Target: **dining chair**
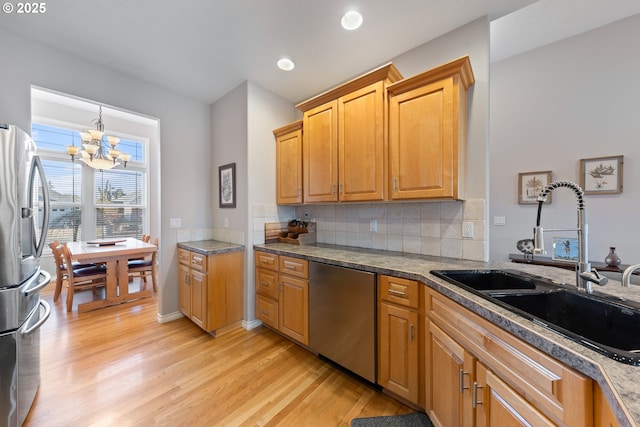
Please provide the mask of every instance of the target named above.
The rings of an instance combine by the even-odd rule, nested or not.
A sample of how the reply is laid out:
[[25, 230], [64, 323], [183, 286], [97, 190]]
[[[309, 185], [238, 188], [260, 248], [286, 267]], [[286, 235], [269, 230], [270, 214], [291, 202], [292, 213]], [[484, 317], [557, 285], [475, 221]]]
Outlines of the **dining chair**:
[[146, 289], [147, 280], [148, 276], [151, 276], [153, 288], [153, 292], [157, 292], [157, 261], [159, 246], [157, 236], [154, 241], [154, 244], [158, 249], [149, 257], [141, 259], [132, 259], [128, 261], [128, 271], [130, 277], [138, 277], [142, 280], [141, 290]]
[[[106, 285], [107, 275], [107, 271], [104, 265], [100, 264], [67, 269], [66, 276], [66, 281], [68, 282], [67, 301], [67, 312], [72, 311], [74, 294], [76, 290], [91, 289], [95, 291], [95, 289]], [[63, 255], [66, 265], [73, 265], [71, 252], [67, 245], [63, 244], [59, 246]]]
[[[67, 280], [67, 268], [62, 251], [61, 246], [58, 240], [54, 240], [49, 244], [54, 260], [56, 268], [56, 278], [54, 294], [54, 302], [57, 302], [61, 293], [63, 282]], [[95, 266], [95, 264], [91, 264], [81, 263], [74, 261], [71, 266], [76, 269]]]

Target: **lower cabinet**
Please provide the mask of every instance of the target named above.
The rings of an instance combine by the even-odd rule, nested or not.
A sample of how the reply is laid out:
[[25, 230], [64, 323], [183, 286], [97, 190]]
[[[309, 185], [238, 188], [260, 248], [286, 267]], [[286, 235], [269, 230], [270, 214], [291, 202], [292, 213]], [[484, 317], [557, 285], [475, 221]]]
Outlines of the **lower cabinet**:
[[545, 426], [559, 425], [578, 426], [594, 426], [594, 384], [592, 380], [576, 372], [433, 290], [429, 289], [425, 293], [425, 312], [426, 409], [429, 416], [436, 426], [520, 426], [524, 425]]
[[472, 408], [476, 410], [476, 426], [480, 427], [499, 426], [509, 427], [527, 425], [544, 427], [557, 425], [547, 418], [525, 399], [480, 362], [476, 362], [476, 379], [471, 387], [472, 393]]
[[422, 286], [415, 281], [384, 275], [378, 275], [378, 293], [379, 297], [378, 314], [379, 321], [378, 326], [379, 348], [378, 353], [378, 383], [387, 390], [412, 403], [418, 404], [420, 396], [420, 334], [420, 306], [419, 291]]
[[226, 252], [208, 255], [203, 255], [199, 253], [179, 248], [179, 308], [182, 313], [203, 329], [215, 335], [240, 325], [242, 319], [243, 295], [243, 251]]
[[308, 261], [301, 259], [273, 254], [260, 251], [255, 251], [255, 260], [256, 318], [262, 321], [262, 323], [305, 345], [309, 345], [309, 298]]

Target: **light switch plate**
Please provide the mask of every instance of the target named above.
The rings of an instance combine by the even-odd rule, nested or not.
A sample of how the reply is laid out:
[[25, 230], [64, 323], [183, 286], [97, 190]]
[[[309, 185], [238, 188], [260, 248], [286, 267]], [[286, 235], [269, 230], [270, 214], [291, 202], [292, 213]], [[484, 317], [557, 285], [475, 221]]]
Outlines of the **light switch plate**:
[[506, 217], [504, 216], [494, 216], [493, 219], [493, 225], [496, 226], [505, 226], [506, 224]]
[[176, 228], [180, 228], [182, 227], [181, 222], [181, 218], [170, 218], [170, 225], [169, 223], [170, 228], [174, 229]]

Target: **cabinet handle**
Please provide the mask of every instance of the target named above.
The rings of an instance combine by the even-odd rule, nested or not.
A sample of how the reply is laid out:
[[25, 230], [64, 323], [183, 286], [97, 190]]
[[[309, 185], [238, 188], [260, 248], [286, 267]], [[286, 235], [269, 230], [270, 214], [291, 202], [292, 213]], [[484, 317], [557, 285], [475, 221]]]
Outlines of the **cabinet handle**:
[[262, 286], [266, 286], [264, 287], [268, 286], [269, 283], [265, 281], [264, 281], [259, 284]]
[[464, 373], [464, 369], [460, 369], [459, 372], [459, 389], [460, 393], [463, 393], [464, 390], [469, 389], [469, 387], [464, 387], [464, 377], [465, 375], [469, 375], [469, 373], [465, 372]]
[[397, 191], [397, 178], [395, 177], [393, 177], [392, 182], [392, 191]]
[[296, 270], [297, 267], [294, 265], [285, 264], [284, 267], [285, 268], [291, 270]]
[[268, 316], [269, 312], [267, 310], [263, 310], [262, 314], [266, 316]]
[[481, 386], [477, 384], [479, 383], [475, 382], [473, 384], [472, 403], [472, 407], [475, 409], [479, 404], [483, 404], [483, 402], [482, 401], [478, 401], [478, 394], [477, 390], [484, 388]]
[[197, 264], [201, 263], [203, 259], [200, 257], [194, 257], [192, 261], [192, 264]]
[[343, 184], [339, 184], [339, 193], [342, 194], [343, 194]]
[[388, 293], [393, 295], [404, 296], [407, 294], [404, 292], [392, 289], [388, 289]]
[[301, 194], [301, 188], [298, 187], [297, 190], [297, 196], [300, 196]]
[[267, 260], [267, 259], [261, 258], [260, 262], [264, 263], [266, 264], [270, 262]]
[[335, 194], [336, 190], [335, 192], [336, 188], [335, 189], [336, 185], [334, 184], [332, 184], [332, 194]]
[[410, 324], [410, 341], [413, 342], [414, 338], [414, 325], [412, 324]]

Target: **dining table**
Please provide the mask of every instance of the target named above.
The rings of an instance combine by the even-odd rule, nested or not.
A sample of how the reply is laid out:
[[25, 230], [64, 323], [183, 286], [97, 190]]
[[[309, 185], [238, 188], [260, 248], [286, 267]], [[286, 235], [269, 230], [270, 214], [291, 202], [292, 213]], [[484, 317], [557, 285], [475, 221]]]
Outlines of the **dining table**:
[[141, 285], [139, 290], [129, 290], [128, 260], [132, 259], [140, 259], [151, 255], [158, 249], [155, 245], [133, 238], [105, 238], [86, 241], [67, 242], [67, 245], [71, 252], [72, 260], [82, 263], [102, 263], [106, 265], [106, 275], [105, 298], [95, 300], [78, 305], [78, 313], [85, 312], [96, 309], [120, 304], [152, 296], [152, 289], [146, 289]]

